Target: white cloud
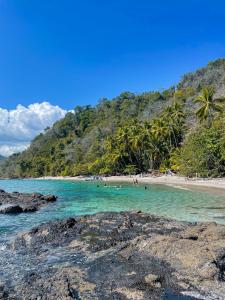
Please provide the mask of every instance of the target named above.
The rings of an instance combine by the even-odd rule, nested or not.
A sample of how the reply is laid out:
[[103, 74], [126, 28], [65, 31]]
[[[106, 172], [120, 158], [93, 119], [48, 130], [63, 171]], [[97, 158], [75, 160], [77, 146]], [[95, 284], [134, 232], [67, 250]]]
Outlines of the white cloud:
[[35, 103], [30, 105], [26, 107], [19, 105], [13, 110], [8, 110], [0, 108], [0, 154], [7, 156], [13, 153], [20, 152], [28, 147], [29, 143], [35, 136], [41, 132], [47, 127], [51, 125], [56, 121], [64, 117], [67, 112], [58, 106], [54, 106], [47, 102], [40, 103]]
[[4, 156], [8, 156], [14, 153], [22, 152], [24, 150], [29, 146], [29, 143], [24, 143], [20, 142], [22, 143], [17, 143], [7, 144], [1, 145], [0, 143], [0, 154]]

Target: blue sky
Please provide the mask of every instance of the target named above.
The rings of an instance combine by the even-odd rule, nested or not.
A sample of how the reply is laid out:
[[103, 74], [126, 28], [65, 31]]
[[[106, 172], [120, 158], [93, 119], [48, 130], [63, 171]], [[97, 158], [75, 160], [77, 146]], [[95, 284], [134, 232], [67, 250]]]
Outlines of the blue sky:
[[111, 1], [103, 0], [0, 0], [0, 108], [13, 109], [18, 104], [27, 105], [37, 102], [47, 101], [54, 105], [58, 105], [64, 109], [72, 109], [75, 105], [94, 104], [102, 97], [111, 98], [126, 90], [134, 92], [166, 88], [177, 82], [184, 73], [195, 69], [205, 64], [210, 60], [225, 56], [225, 1], [190, 0], [186, 1], [169, 0], [115, 0]]
[[206, 0], [159, 0], [155, 1], [147, 0], [0, 0], [0, 153], [7, 156], [15, 152], [19, 152], [29, 146], [31, 140], [45, 128], [64, 116], [67, 111], [78, 105], [96, 104], [101, 97], [113, 98], [125, 90], [138, 93], [151, 90], [161, 90], [177, 83], [183, 74], [205, 65], [209, 61], [225, 56], [225, 2], [221, 0], [210, 1]]

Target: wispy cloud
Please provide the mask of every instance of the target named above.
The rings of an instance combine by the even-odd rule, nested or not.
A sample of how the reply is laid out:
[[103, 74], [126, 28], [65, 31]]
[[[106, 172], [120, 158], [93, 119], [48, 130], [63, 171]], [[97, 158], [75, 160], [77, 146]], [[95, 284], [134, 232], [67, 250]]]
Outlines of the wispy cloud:
[[43, 102], [41, 103], [35, 103], [30, 105], [26, 107], [19, 105], [13, 110], [9, 110], [0, 108], [0, 154], [7, 156], [13, 153], [20, 152], [28, 147], [31, 140], [38, 134], [43, 131], [46, 127], [50, 126], [55, 122], [60, 119], [64, 117], [67, 112], [58, 106], [54, 106], [47, 102]]

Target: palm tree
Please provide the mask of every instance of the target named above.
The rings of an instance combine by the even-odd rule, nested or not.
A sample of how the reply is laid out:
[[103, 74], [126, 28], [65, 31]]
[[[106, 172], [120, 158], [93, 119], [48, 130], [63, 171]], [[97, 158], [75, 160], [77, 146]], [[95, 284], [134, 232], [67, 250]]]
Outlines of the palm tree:
[[163, 115], [163, 117], [165, 121], [168, 125], [170, 129], [170, 133], [171, 143], [177, 147], [181, 141], [183, 136], [183, 131], [185, 127], [185, 121], [186, 115], [184, 111], [184, 104], [178, 103], [176, 100], [172, 105], [166, 109]]
[[151, 126], [151, 131], [153, 135], [157, 138], [162, 138], [169, 135], [169, 129], [166, 123], [163, 119], [164, 118], [156, 118], [158, 119], [153, 119]]
[[221, 104], [224, 100], [224, 98], [219, 98], [215, 99], [214, 97], [215, 91], [214, 87], [210, 86], [209, 86], [202, 89], [202, 93], [195, 99], [195, 102], [200, 104], [201, 106], [196, 112], [196, 114], [200, 121], [201, 122], [208, 120], [209, 125], [210, 125], [213, 119], [214, 112], [220, 112], [223, 110], [223, 106]]

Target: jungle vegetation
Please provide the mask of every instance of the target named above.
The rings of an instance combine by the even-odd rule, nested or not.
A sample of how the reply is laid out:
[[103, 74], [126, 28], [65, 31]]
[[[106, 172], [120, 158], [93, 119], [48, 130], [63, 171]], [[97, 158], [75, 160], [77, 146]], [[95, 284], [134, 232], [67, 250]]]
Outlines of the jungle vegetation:
[[209, 63], [206, 67], [184, 76], [178, 85], [163, 91], [155, 91], [143, 93], [138, 95], [130, 92], [125, 92], [111, 100], [101, 99], [95, 107], [89, 106], [78, 106], [71, 112], [35, 138], [27, 150], [19, 154], [14, 154], [2, 163], [0, 169], [0, 177], [17, 177], [64, 176], [70, 176], [96, 174], [134, 174], [158, 171], [163, 172], [170, 170], [186, 176], [225, 176], [225, 170], [225, 58]]

